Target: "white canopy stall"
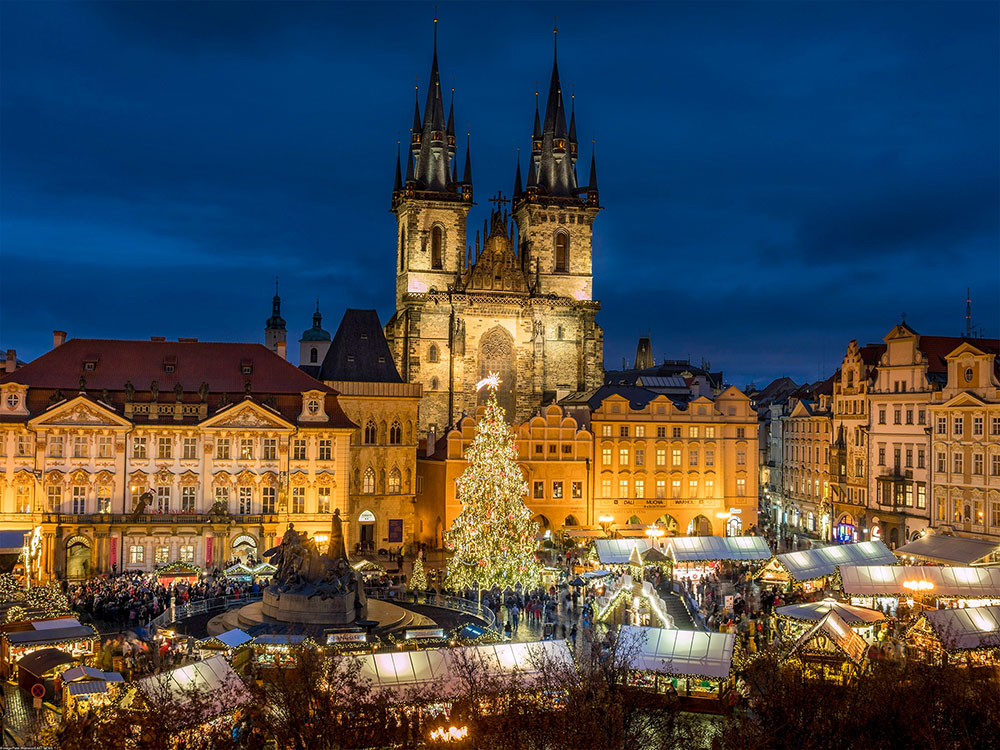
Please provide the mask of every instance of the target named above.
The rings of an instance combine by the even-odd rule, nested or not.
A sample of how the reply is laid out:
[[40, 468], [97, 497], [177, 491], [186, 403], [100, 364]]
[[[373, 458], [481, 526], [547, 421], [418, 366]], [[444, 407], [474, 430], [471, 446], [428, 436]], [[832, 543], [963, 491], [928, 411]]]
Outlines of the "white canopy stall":
[[748, 536], [730, 537], [698, 536], [700, 537], [675, 537], [667, 540], [667, 548], [676, 563], [715, 561], [727, 561], [748, 562], [768, 560], [772, 555], [769, 545], [763, 537]]
[[892, 565], [897, 563], [897, 559], [882, 541], [869, 541], [854, 544], [834, 545], [776, 555], [761, 572], [760, 579], [766, 582], [795, 582], [802, 583], [818, 581], [834, 575], [838, 567], [857, 565]]
[[922, 655], [932, 659], [975, 666], [997, 664], [1000, 650], [1000, 605], [960, 609], [926, 610], [906, 636], [907, 643]]
[[[190, 709], [190, 721], [186, 726], [198, 725], [229, 712], [251, 700], [250, 692], [222, 655], [198, 661], [177, 669], [140, 679], [124, 704], [129, 706], [141, 694], [150, 710], [155, 710], [165, 701], [181, 705], [188, 705]], [[185, 727], [177, 727], [180, 732]]]
[[847, 566], [839, 569], [842, 586], [845, 594], [851, 597], [851, 602], [865, 605], [891, 603], [878, 600], [897, 600], [904, 597], [910, 599], [919, 598], [926, 601], [937, 600], [937, 606], [941, 606], [942, 601], [959, 600], [962, 606], [980, 606], [1000, 603], [1000, 568], [927, 566]]
[[1000, 567], [1000, 544], [990, 541], [940, 534], [930, 533], [904, 545], [896, 550], [896, 555], [905, 560], [921, 561], [964, 566], [989, 566]]
[[633, 551], [637, 547], [641, 555], [652, 546], [648, 539], [596, 539], [594, 545], [601, 565], [628, 565]]

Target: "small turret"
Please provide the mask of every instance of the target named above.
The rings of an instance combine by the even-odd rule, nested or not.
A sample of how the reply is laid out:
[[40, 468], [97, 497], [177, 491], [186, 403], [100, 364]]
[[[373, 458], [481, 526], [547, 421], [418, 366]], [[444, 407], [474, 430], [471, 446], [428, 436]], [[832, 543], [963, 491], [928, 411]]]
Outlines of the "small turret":
[[265, 334], [265, 345], [272, 351], [277, 353], [279, 343], [284, 344], [287, 335], [286, 324], [280, 313], [280, 298], [278, 294], [278, 281], [275, 277], [275, 293], [272, 299], [272, 316], [266, 321]]

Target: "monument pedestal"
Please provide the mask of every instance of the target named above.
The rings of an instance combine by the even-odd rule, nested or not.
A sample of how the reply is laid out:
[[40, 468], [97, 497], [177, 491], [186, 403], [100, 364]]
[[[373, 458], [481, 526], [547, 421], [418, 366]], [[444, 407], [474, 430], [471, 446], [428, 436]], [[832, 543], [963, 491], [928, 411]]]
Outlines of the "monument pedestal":
[[355, 594], [351, 594], [324, 598], [318, 595], [311, 598], [307, 595], [292, 592], [276, 593], [270, 587], [263, 593], [262, 612], [266, 617], [282, 622], [327, 625], [333, 626], [354, 624], [359, 613], [361, 619], [365, 619], [367, 610], [363, 607], [360, 611], [355, 609]]

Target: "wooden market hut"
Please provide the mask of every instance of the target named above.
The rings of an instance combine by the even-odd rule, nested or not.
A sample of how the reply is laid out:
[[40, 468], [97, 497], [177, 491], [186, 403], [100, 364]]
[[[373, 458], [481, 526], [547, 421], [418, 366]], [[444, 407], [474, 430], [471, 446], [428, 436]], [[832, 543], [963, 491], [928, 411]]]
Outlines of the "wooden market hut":
[[894, 554], [880, 541], [869, 541], [852, 544], [826, 546], [775, 555], [769, 563], [758, 573], [757, 578], [763, 583], [779, 583], [788, 586], [792, 584], [802, 584], [809, 590], [821, 589], [826, 579], [835, 576], [838, 566], [865, 565], [895, 565], [898, 561]]
[[928, 562], [944, 565], [1000, 567], [1000, 544], [993, 541], [955, 536], [949, 534], [929, 533], [896, 549], [895, 554], [906, 562]]
[[676, 692], [683, 710], [712, 713], [720, 713], [726, 709], [728, 693], [736, 686], [732, 671], [736, 634], [624, 625], [619, 628], [618, 637], [624, 653], [629, 654], [629, 685], [663, 695]]
[[818, 622], [798, 639], [784, 659], [800, 666], [806, 679], [844, 684], [858, 676], [866, 666], [868, 645], [835, 611], [831, 610]]
[[64, 665], [76, 663], [76, 659], [70, 654], [55, 648], [43, 648], [31, 652], [19, 659], [17, 663], [17, 680], [20, 688], [30, 694], [33, 687], [37, 684], [43, 685], [45, 691], [44, 700], [53, 701], [55, 697], [54, 681], [57, 676], [63, 672]]
[[18, 629], [5, 631], [0, 638], [0, 675], [7, 677], [13, 674], [13, 669], [18, 660], [34, 651], [47, 648], [58, 648], [72, 654], [75, 659], [82, 659], [94, 653], [98, 639], [97, 631], [90, 625], [83, 625], [74, 617], [62, 617], [51, 619], [17, 623]]
[[860, 602], [875, 604], [881, 599], [911, 598], [933, 608], [957, 604], [967, 605], [1000, 604], [1000, 568], [976, 567], [926, 566], [900, 565], [896, 566], [853, 566], [838, 568], [841, 587], [845, 594]]
[[946, 662], [970, 666], [1000, 665], [1000, 605], [957, 609], [926, 610], [905, 635], [906, 644], [914, 656], [936, 663]]

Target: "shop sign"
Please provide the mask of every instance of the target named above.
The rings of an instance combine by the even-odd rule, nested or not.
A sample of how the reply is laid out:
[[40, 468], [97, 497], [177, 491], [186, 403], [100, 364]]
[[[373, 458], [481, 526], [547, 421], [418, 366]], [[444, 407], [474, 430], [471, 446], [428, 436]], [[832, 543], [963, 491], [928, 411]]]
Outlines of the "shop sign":
[[402, 543], [403, 539], [403, 519], [388, 519], [388, 543]]
[[376, 521], [375, 515], [369, 510], [365, 510], [359, 515], [358, 520], [361, 523], [372, 523]]

